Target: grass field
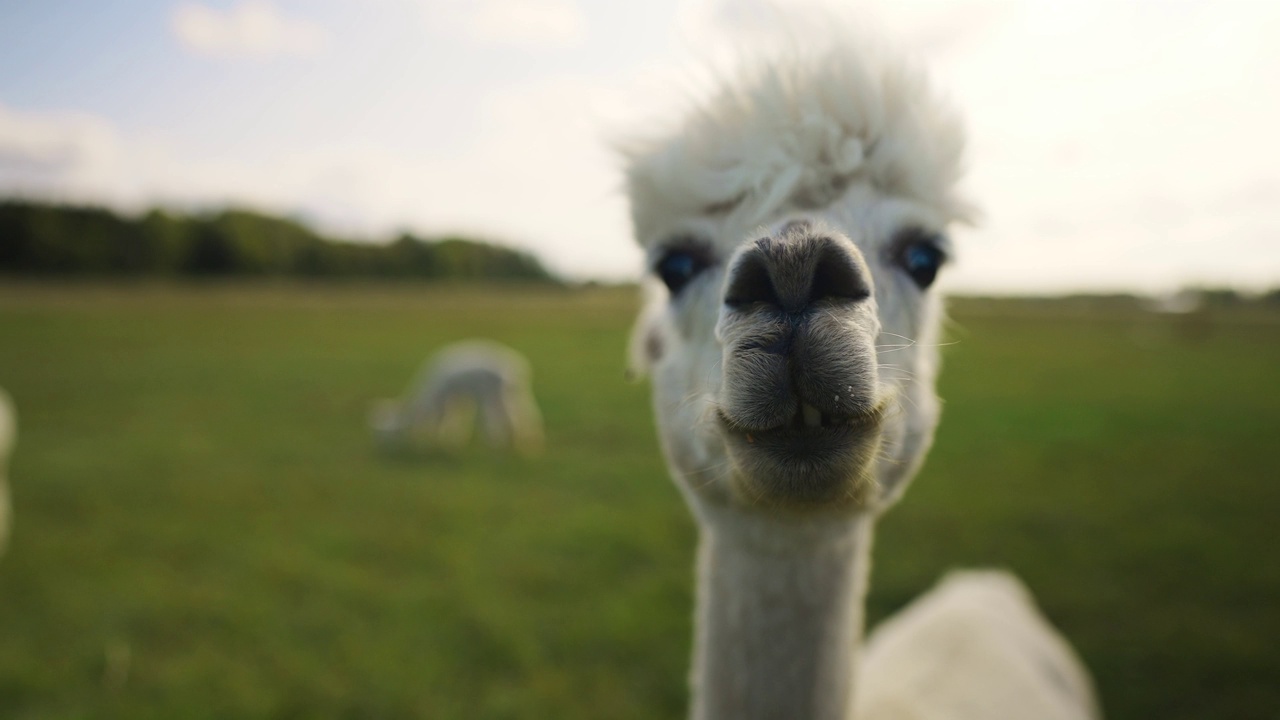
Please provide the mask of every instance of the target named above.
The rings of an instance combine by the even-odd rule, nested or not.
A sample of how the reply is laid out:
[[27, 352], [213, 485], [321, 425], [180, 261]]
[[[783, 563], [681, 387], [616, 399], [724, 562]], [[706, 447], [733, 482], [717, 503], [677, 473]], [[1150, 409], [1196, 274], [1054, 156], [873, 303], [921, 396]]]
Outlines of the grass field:
[[[645, 386], [623, 381], [623, 346], [635, 299], [630, 291], [423, 289], [407, 286], [128, 288], [0, 285], [0, 381], [20, 403], [20, 440], [11, 471], [17, 522], [9, 553], [0, 562], [0, 718], [679, 718], [686, 704], [694, 528], [658, 457]], [[947, 402], [937, 444], [924, 472], [881, 527], [870, 603], [873, 622], [927, 588], [948, 566], [999, 565], [1015, 569], [1092, 667], [1109, 718], [1271, 718], [1280, 716], [1280, 502], [1276, 439], [1280, 424], [1280, 316], [1224, 314], [1199, 324], [1142, 314], [1072, 313], [1011, 303], [960, 303], [940, 389]], [[432, 347], [471, 335], [501, 339], [529, 355], [549, 432], [546, 456], [525, 462], [472, 451], [457, 458], [379, 458], [363, 424], [370, 399], [397, 394]]]

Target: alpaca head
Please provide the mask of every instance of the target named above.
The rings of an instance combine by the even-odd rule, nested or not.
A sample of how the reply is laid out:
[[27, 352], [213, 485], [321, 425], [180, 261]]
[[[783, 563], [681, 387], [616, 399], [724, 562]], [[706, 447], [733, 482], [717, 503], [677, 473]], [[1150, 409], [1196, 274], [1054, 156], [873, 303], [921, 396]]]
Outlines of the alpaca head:
[[647, 254], [646, 301], [632, 337], [632, 362], [652, 376], [661, 439], [672, 470], [694, 507], [809, 514], [877, 509], [897, 497], [924, 457], [938, 419], [939, 405], [934, 393], [940, 304], [931, 283], [951, 252], [947, 229], [967, 213], [955, 187], [961, 173], [962, 130], [948, 106], [931, 93], [923, 77], [902, 61], [845, 40], [792, 47], [724, 82], [669, 132], [656, 133], [627, 147], [627, 177], [635, 234]]
[[403, 409], [401, 401], [388, 399], [375, 400], [370, 409], [368, 417], [369, 425], [375, 440], [381, 447], [388, 448], [394, 446], [404, 440], [406, 430], [403, 418]]

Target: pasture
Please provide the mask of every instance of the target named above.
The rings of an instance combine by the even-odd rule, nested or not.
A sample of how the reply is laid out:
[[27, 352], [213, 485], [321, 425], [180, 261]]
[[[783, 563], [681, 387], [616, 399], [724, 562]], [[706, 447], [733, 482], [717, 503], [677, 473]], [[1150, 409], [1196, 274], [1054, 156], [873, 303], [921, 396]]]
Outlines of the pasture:
[[[680, 718], [684, 714], [691, 625], [693, 524], [659, 460], [645, 384], [624, 381], [624, 350], [635, 291], [354, 285], [77, 286], [0, 284], [0, 380], [19, 404], [19, 439], [12, 469], [16, 532], [0, 564], [0, 718]], [[1228, 310], [1197, 320], [1132, 312], [1078, 311], [1052, 304], [965, 301], [956, 304], [940, 391], [947, 403], [934, 451], [904, 500], [881, 524], [870, 602], [872, 624], [930, 586], [950, 566], [998, 565], [1016, 570], [1091, 667], [1109, 718], [1264, 718], [1280, 714], [1280, 530], [1276, 435], [1280, 427], [1280, 314]], [[422, 359], [441, 343], [477, 335], [497, 339], [527, 354], [547, 426], [547, 453], [528, 462], [472, 449], [458, 457], [379, 457], [364, 426], [370, 400], [399, 394]]]

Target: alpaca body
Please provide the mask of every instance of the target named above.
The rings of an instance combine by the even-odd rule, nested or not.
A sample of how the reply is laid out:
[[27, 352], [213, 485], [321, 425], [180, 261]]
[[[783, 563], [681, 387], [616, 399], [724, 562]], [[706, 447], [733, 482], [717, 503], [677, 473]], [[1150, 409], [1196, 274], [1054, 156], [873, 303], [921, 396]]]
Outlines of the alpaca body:
[[860, 720], [1023, 720], [1068, 720], [1099, 717], [1091, 680], [1076, 654], [1036, 609], [1027, 590], [1013, 575], [998, 571], [956, 571], [943, 578], [939, 585], [881, 624], [868, 636], [858, 681], [861, 689], [854, 716]]
[[941, 409], [935, 393], [941, 301], [931, 285], [952, 248], [946, 232], [971, 212], [958, 191], [964, 137], [958, 119], [916, 70], [876, 42], [841, 32], [842, 24], [821, 21], [808, 27], [782, 22], [791, 40], [738, 73], [722, 74], [718, 85], [676, 125], [626, 146], [633, 228], [651, 269], [631, 346], [635, 370], [650, 375], [660, 440], [670, 471], [701, 528], [691, 716], [697, 720], [1059, 718], [1095, 717], [1087, 675], [1015, 582], [947, 582], [876, 634], [859, 669], [874, 520], [900, 497], [926, 456]]
[[533, 453], [541, 448], [543, 422], [530, 388], [531, 373], [527, 361], [516, 351], [491, 341], [471, 340], [450, 345], [433, 355], [422, 367], [400, 401], [381, 401], [375, 408], [371, 421], [375, 433], [384, 444], [411, 442], [420, 436], [433, 446], [455, 448], [467, 442], [477, 421], [488, 443], [495, 448], [513, 447], [523, 453]]

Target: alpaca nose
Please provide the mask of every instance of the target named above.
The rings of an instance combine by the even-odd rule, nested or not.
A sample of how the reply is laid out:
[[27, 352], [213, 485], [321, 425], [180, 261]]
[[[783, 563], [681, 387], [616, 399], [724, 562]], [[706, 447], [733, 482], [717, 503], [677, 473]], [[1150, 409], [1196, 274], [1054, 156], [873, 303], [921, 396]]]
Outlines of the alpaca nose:
[[762, 303], [790, 314], [802, 313], [823, 301], [845, 304], [862, 302], [872, 295], [871, 277], [861, 253], [849, 239], [838, 233], [817, 227], [805, 220], [786, 224], [778, 233], [757, 240], [740, 254], [730, 270], [724, 300], [727, 305], [736, 308]]

